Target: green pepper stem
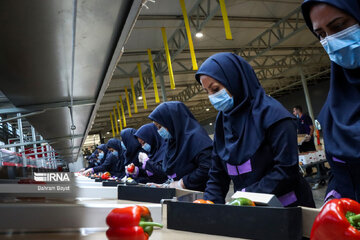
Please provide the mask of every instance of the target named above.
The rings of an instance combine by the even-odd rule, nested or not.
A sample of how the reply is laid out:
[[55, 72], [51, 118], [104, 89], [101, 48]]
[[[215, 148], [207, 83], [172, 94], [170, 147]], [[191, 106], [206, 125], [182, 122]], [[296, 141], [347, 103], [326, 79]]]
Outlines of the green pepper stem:
[[350, 223], [351, 221], [355, 222], [359, 222], [360, 220], [360, 214], [356, 214], [358, 215], [350, 216], [349, 219]]
[[162, 224], [153, 222], [140, 221], [139, 224], [139, 226], [145, 228], [143, 227], [150, 226], [158, 227], [162, 228], [163, 226]]

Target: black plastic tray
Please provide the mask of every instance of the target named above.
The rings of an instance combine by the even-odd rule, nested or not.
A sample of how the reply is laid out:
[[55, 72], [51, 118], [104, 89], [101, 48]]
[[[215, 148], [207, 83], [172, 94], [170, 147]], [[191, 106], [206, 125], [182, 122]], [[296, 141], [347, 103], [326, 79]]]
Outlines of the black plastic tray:
[[154, 188], [136, 185], [137, 186], [131, 186], [127, 185], [123, 186], [122, 185], [118, 185], [118, 199], [125, 200], [139, 201], [143, 202], [160, 203], [162, 199], [171, 199], [176, 196], [176, 189], [172, 188]]
[[104, 180], [100, 178], [96, 178], [95, 181], [96, 182], [103, 182]]
[[121, 183], [117, 181], [103, 181], [102, 184], [102, 186], [111, 187], [117, 187], [117, 185], [124, 185], [124, 183]]
[[231, 206], [216, 204], [196, 204], [192, 203], [167, 201], [167, 228], [178, 230], [217, 235], [243, 238], [250, 239], [260, 239], [293, 240], [302, 239], [302, 215], [301, 208], [297, 207], [292, 208], [256, 207], [247, 207]]

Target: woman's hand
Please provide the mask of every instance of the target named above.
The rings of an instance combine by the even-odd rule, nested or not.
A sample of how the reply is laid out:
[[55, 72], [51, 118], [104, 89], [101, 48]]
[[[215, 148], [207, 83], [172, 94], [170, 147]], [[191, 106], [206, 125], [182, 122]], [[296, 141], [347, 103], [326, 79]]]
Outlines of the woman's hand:
[[142, 152], [140, 152], [138, 156], [139, 161], [142, 165], [143, 163], [143, 162], [148, 160], [149, 158], [147, 154]]
[[175, 181], [169, 184], [169, 188], [185, 189], [185, 184], [184, 186], [183, 181], [181, 178], [179, 181]]
[[127, 176], [132, 176], [130, 177], [136, 178], [138, 176], [139, 172], [139, 168], [132, 163], [130, 164], [125, 167], [125, 171]]
[[92, 168], [91, 168], [87, 170], [82, 173], [84, 176], [87, 176], [93, 173], [94, 172]]

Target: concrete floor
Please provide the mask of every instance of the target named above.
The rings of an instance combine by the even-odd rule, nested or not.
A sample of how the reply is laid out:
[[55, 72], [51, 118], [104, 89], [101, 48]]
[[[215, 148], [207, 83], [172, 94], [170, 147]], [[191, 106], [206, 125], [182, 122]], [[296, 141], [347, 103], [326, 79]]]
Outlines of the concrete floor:
[[319, 188], [315, 190], [312, 190], [313, 194], [313, 197], [317, 208], [319, 208], [324, 204], [324, 200], [327, 187], [327, 183], [325, 186], [319, 186]]

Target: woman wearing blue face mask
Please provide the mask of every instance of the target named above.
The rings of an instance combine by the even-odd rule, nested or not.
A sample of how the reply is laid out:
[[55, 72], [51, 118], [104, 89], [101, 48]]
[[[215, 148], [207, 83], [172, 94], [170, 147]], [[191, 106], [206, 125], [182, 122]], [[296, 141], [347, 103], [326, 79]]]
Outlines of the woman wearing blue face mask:
[[357, 0], [308, 0], [303, 2], [302, 9], [304, 18], [309, 28], [319, 39], [325, 50], [328, 54], [331, 61], [331, 69], [330, 90], [326, 101], [319, 115], [318, 119], [321, 124], [324, 138], [325, 148], [327, 159], [331, 167], [332, 175], [329, 182], [327, 193], [325, 199], [346, 197], [360, 202], [360, 25], [360, 2]]
[[162, 170], [162, 163], [165, 157], [167, 146], [167, 142], [157, 133], [157, 127], [153, 123], [149, 123], [144, 125], [138, 129], [134, 135], [136, 136], [143, 149], [147, 152], [145, 153], [139, 153], [140, 170], [139, 177], [141, 183], [153, 182], [154, 183], [162, 183], [166, 181], [167, 177], [166, 173]]
[[205, 130], [200, 125], [186, 106], [180, 102], [166, 102], [157, 106], [149, 116], [149, 117], [155, 124], [157, 126], [159, 135], [165, 139], [168, 143], [166, 151], [166, 155], [162, 165], [164, 171], [168, 176], [171, 182], [170, 187], [183, 188], [202, 191], [204, 190], [208, 179], [208, 173], [211, 160], [212, 142]]
[[294, 206], [298, 205], [315, 207], [310, 187], [300, 174], [298, 166], [298, 154], [296, 124], [294, 117], [276, 100], [266, 95], [257, 78], [251, 66], [242, 58], [234, 54], [228, 53], [220, 53], [212, 56], [203, 63], [196, 74], [196, 79], [208, 93], [210, 101], [219, 112], [216, 120], [214, 140], [213, 161], [205, 194], [206, 199], [223, 204], [229, 188], [229, 182], [233, 181], [235, 191], [240, 191], [275, 194], [284, 206]]
[[103, 161], [100, 165], [90, 169], [87, 170], [83, 173], [86, 175], [93, 173], [104, 172], [108, 172], [113, 176], [120, 178], [124, 177], [125, 175], [124, 166], [123, 168], [124, 158], [123, 153], [121, 148], [120, 141], [117, 139], [113, 138], [109, 140], [107, 144], [101, 144], [98, 148], [100, 153], [101, 150], [104, 154]]
[[124, 161], [125, 162], [124, 152], [121, 146], [121, 142], [119, 139], [113, 138], [106, 143], [108, 149], [112, 156], [105, 160], [109, 166], [106, 168], [111, 170], [108, 170], [112, 175], [118, 177], [119, 179], [124, 177], [125, 175]]
[[94, 149], [96, 150], [87, 158], [88, 163], [88, 167], [87, 167], [81, 171], [83, 171], [86, 170], [90, 168], [92, 168], [96, 166], [97, 166], [97, 162], [99, 157], [98, 154], [98, 149]]
[[136, 131], [136, 129], [132, 128], [127, 128], [122, 130], [120, 134], [122, 139], [122, 147], [126, 149], [125, 152], [125, 167], [129, 166], [129, 165], [133, 164], [135, 165], [135, 169], [136, 171], [132, 173], [127, 173], [127, 175], [129, 175], [134, 178], [137, 178], [138, 174], [138, 169], [140, 165], [138, 157], [140, 152], [144, 152], [141, 145], [138, 141], [136, 137], [134, 135]]
[[[87, 175], [93, 173], [109, 171], [110, 167], [112, 159], [113, 161], [112, 157], [109, 156], [112, 155], [108, 153], [108, 148], [106, 144], [102, 144], [98, 146], [96, 150], [98, 151], [98, 159], [100, 160], [100, 164], [97, 165], [99, 166], [94, 166], [91, 168], [87, 169], [84, 173], [84, 175]], [[107, 158], [107, 162], [106, 160]]]
[[107, 149], [106, 144], [103, 144], [99, 145], [96, 149], [98, 152], [97, 157], [98, 155], [98, 160], [100, 160], [100, 164], [102, 164], [105, 160], [108, 150]]

